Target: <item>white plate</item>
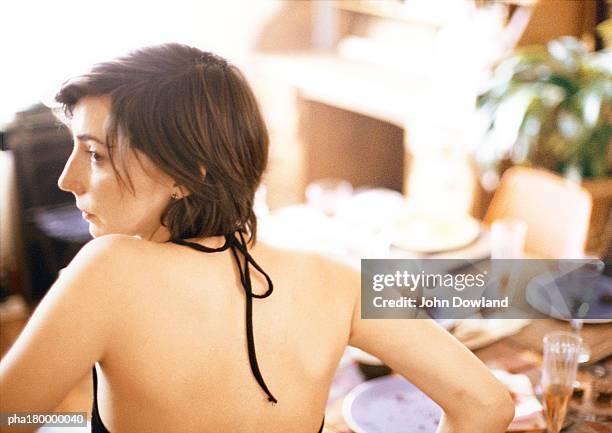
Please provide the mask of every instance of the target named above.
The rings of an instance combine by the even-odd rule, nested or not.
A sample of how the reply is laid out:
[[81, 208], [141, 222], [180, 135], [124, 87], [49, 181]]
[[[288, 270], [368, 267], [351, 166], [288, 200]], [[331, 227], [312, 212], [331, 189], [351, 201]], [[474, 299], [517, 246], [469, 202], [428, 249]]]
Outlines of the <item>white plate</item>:
[[443, 328], [447, 330], [449, 330], [454, 327], [457, 322], [457, 319], [449, 318], [447, 319], [434, 319], [437, 323], [439, 325]]
[[409, 213], [397, 220], [394, 228], [393, 245], [401, 249], [423, 253], [431, 253], [447, 251], [461, 248], [473, 242], [480, 235], [480, 225], [477, 220], [467, 215], [458, 217], [443, 215], [432, 215], [416, 213]]
[[435, 433], [442, 415], [442, 409], [421, 391], [403, 377], [396, 375], [391, 375], [378, 378], [368, 381], [354, 388], [345, 398], [343, 402], [343, 414], [349, 428], [356, 433]]

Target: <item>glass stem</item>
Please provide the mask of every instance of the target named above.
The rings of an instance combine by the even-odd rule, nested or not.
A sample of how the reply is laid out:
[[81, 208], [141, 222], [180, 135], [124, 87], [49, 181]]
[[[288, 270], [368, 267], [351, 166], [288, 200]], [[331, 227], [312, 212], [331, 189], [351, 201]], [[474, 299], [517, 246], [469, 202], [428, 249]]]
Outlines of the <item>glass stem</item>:
[[571, 319], [570, 322], [570, 324], [575, 334], [580, 335], [581, 331], [583, 327], [583, 320], [581, 319]]

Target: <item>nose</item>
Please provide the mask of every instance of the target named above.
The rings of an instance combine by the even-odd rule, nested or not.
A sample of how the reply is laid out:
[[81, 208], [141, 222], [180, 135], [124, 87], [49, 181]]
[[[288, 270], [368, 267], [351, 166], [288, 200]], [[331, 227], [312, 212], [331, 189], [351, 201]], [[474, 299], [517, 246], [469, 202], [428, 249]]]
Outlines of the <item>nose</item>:
[[77, 154], [75, 150], [70, 156], [67, 161], [65, 166], [58, 180], [58, 187], [62, 190], [67, 192], [71, 192], [77, 195], [81, 194], [83, 191], [82, 177], [78, 175], [78, 170], [76, 156]]

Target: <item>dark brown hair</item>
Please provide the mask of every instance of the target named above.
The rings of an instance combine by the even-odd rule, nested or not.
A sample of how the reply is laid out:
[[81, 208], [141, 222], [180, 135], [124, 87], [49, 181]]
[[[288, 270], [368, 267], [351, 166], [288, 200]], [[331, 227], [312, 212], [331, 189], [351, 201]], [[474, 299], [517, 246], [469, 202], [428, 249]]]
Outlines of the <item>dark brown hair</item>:
[[111, 99], [111, 115], [106, 139], [113, 168], [121, 184], [127, 185], [115, 164], [113, 156], [117, 151], [130, 191], [135, 193], [126, 165], [126, 152], [138, 150], [145, 154], [163, 171], [191, 193], [187, 197], [170, 202], [162, 214], [161, 221], [175, 239], [229, 234], [237, 230], [250, 235], [250, 242], [255, 242], [257, 225], [253, 208], [254, 194], [267, 163], [269, 141], [266, 127], [252, 91], [239, 69], [217, 55], [184, 45], [171, 43], [140, 49], [116, 60], [95, 65], [90, 72], [65, 82], [55, 98], [62, 105], [65, 116], [70, 119], [75, 105], [82, 97], [109, 95]]

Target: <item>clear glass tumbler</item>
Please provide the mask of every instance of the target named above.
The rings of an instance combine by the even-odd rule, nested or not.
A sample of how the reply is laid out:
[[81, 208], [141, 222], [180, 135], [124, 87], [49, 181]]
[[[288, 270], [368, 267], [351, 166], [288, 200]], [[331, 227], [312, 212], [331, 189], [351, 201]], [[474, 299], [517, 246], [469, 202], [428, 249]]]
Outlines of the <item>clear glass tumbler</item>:
[[491, 259], [522, 259], [526, 240], [527, 230], [527, 224], [522, 220], [507, 218], [503, 218], [494, 221], [491, 225], [490, 231], [491, 247]]
[[547, 433], [559, 433], [566, 415], [568, 402], [572, 394], [582, 343], [582, 339], [573, 333], [560, 331], [547, 334], [543, 338], [544, 348], [544, 356], [542, 378], [542, 383]]

